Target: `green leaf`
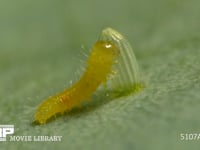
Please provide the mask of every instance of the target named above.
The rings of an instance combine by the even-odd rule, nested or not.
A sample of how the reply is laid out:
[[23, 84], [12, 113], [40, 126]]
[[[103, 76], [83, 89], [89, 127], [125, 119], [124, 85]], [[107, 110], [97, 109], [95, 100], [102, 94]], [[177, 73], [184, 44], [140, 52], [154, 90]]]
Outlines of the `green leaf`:
[[[58, 135], [62, 136], [62, 142], [0, 142], [1, 150], [8, 149], [73, 149], [90, 150], [146, 149], [150, 150], [163, 149], [196, 149], [200, 147], [199, 140], [181, 140], [181, 134], [192, 133], [200, 133], [200, 121], [199, 117], [200, 109], [200, 39], [199, 0], [151, 0], [132, 1], [128, 0], [120, 1], [94, 1], [90, 0], [82, 1], [51, 1], [43, 0], [27, 1], [23, 0], [17, 1], [1, 0], [0, 5], [0, 120], [1, 125], [11, 124], [15, 125], [15, 132], [13, 136], [29, 136]], [[62, 116], [43, 126], [35, 126], [31, 124], [36, 107], [43, 99], [60, 91], [69, 86], [71, 81], [76, 82], [81, 74], [75, 73], [86, 65], [79, 60], [85, 60], [83, 53], [89, 54], [90, 48], [97, 39], [101, 30], [108, 26], [113, 27], [128, 38], [134, 50], [145, 86], [141, 92], [124, 97], [111, 99], [103, 94], [97, 93], [92, 97], [91, 103]], [[84, 44], [84, 49], [80, 47]]]

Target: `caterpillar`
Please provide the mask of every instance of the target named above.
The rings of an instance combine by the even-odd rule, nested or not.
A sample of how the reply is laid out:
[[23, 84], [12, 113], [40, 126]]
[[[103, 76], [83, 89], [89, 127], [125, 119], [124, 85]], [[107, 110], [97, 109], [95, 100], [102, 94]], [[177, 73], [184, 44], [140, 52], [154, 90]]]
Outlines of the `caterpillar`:
[[[68, 112], [74, 108], [81, 105], [84, 101], [89, 100], [91, 96], [97, 89], [102, 83], [107, 83], [108, 91], [110, 91], [115, 97], [128, 95], [131, 93], [139, 91], [145, 86], [141, 82], [141, 77], [139, 73], [139, 69], [135, 55], [132, 48], [127, 39], [114, 29], [110, 28], [107, 28], [102, 31], [98, 41], [93, 45], [90, 56], [88, 58], [85, 71], [79, 81], [67, 89], [60, 93], [54, 96], [52, 96], [43, 101], [38, 107], [34, 115], [35, 122], [40, 124], [44, 124], [53, 116], [59, 113], [62, 114], [65, 112]], [[109, 75], [113, 75], [109, 82], [107, 80]], [[116, 72], [115, 74], [112, 72]]]
[[94, 45], [91, 51], [91, 53], [87, 61], [85, 71], [79, 81], [73, 85], [71, 87], [56, 95], [48, 98], [41, 103], [38, 107], [34, 115], [35, 122], [37, 122], [40, 124], [45, 124], [49, 118], [50, 119], [53, 116], [59, 113], [63, 113], [69, 111], [75, 107], [79, 106], [83, 102], [90, 99], [91, 95], [96, 91], [100, 84], [105, 83], [107, 79], [108, 75], [112, 73], [112, 67], [120, 53], [120, 52], [117, 46], [111, 42], [106, 40], [98, 40]]

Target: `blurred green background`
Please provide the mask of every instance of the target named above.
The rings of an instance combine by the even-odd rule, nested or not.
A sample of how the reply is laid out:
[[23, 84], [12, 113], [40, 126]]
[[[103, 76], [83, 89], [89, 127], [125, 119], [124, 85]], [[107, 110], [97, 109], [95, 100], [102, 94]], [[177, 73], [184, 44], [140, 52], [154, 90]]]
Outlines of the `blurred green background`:
[[[62, 142], [0, 142], [0, 150], [29, 149], [38, 149], [49, 150], [53, 149], [110, 150], [127, 150], [131, 149], [150, 150], [171, 149], [175, 150], [184, 149], [197, 149], [200, 145], [200, 140], [186, 141], [181, 141], [180, 133], [200, 133], [200, 121], [199, 117], [200, 109], [200, 67], [200, 0], [194, 0], [116, 0], [103, 0], [99, 1], [93, 0], [59, 0], [55, 1], [51, 0], [0, 0], [0, 124], [15, 124], [15, 135], [63, 135]], [[140, 68], [143, 80], [146, 84], [146, 88], [137, 94], [112, 100], [106, 100], [105, 96], [97, 95], [92, 98], [92, 104], [55, 120], [43, 126], [32, 126], [33, 115], [37, 105], [45, 98], [69, 86], [71, 81], [77, 80], [80, 74], [76, 72], [85, 66], [80, 60], [85, 60], [83, 53], [88, 54], [93, 43], [97, 40], [101, 30], [106, 27], [111, 27], [123, 33], [133, 46]]]

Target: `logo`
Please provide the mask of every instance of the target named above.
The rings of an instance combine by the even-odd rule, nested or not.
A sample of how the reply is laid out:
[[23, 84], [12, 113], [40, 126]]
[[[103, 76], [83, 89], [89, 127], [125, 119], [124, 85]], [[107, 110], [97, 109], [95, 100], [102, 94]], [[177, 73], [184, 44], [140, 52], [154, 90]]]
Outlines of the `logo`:
[[35, 136], [27, 135], [12, 135], [10, 134], [14, 134], [14, 125], [0, 125], [0, 143], [1, 141], [16, 142], [33, 142], [31, 141], [36, 142], [58, 142], [62, 141], [62, 136], [54, 135], [33, 135]]
[[6, 141], [6, 136], [10, 134], [13, 134], [14, 132], [14, 125], [0, 125], [0, 141]]

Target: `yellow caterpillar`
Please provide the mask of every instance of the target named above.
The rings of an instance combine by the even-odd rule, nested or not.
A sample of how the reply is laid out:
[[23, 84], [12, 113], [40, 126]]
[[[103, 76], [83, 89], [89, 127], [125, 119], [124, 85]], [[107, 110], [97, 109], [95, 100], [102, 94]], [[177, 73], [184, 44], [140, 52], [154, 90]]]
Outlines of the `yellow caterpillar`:
[[47, 121], [49, 119], [56, 114], [61, 113], [65, 113], [63, 112], [69, 111], [73, 108], [80, 105], [83, 101], [90, 99], [91, 95], [95, 92], [99, 85], [106, 81], [106, 80], [108, 76], [112, 71], [112, 67], [116, 59], [119, 55], [119, 49], [112, 42], [106, 41], [97, 41], [94, 45], [92, 49], [91, 53], [88, 59], [86, 69], [83, 75], [80, 80], [71, 87], [56, 95], [48, 98], [39, 105], [34, 116], [35, 121], [39, 123], [40, 124], [45, 124]]

